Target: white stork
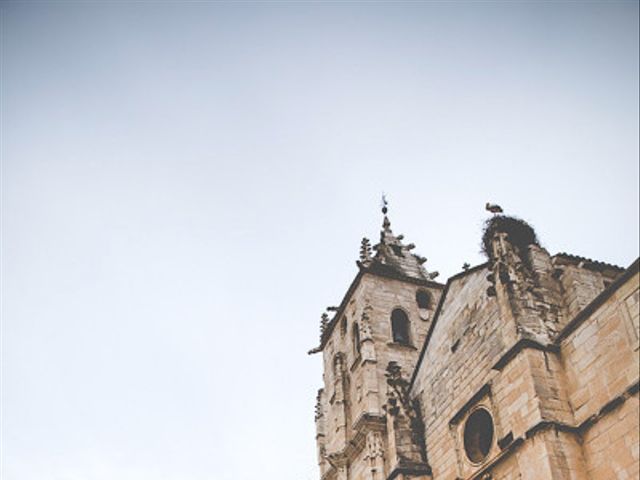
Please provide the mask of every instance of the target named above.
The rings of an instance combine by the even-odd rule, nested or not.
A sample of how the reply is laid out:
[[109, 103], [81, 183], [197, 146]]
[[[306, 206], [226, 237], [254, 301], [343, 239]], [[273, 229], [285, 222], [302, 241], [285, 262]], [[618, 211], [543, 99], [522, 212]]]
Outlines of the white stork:
[[486, 210], [494, 214], [503, 213], [503, 209], [498, 205], [496, 204], [492, 204], [488, 201], [485, 206]]

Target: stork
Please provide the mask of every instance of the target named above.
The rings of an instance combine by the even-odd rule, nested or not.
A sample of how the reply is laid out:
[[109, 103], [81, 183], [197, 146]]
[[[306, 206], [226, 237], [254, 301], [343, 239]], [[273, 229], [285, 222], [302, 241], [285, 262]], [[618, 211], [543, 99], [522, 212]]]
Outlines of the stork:
[[491, 204], [490, 202], [486, 202], [485, 209], [490, 212], [494, 214], [503, 213], [503, 210], [499, 205], [495, 204]]

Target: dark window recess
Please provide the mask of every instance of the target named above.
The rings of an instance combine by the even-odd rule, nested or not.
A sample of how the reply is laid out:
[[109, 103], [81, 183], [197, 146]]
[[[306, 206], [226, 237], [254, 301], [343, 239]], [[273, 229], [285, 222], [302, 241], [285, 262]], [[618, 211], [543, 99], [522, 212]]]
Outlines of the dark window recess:
[[392, 313], [391, 317], [392, 329], [393, 341], [398, 343], [405, 344], [409, 344], [410, 339], [409, 336], [409, 320], [406, 313], [402, 310], [396, 308]]
[[486, 459], [492, 446], [494, 434], [494, 428], [491, 416], [485, 409], [479, 408], [470, 415], [466, 422], [464, 429], [464, 448], [467, 456], [472, 463], [479, 463]]
[[393, 251], [396, 256], [404, 257], [404, 255], [400, 246], [396, 245], [391, 245], [391, 247]]
[[354, 323], [352, 329], [353, 342], [354, 346], [354, 350], [358, 355], [360, 352], [360, 336], [359, 327], [357, 323]]
[[420, 290], [416, 292], [416, 300], [417, 304], [420, 309], [426, 309], [430, 308], [431, 304], [431, 300], [430, 296], [428, 292], [424, 290]]

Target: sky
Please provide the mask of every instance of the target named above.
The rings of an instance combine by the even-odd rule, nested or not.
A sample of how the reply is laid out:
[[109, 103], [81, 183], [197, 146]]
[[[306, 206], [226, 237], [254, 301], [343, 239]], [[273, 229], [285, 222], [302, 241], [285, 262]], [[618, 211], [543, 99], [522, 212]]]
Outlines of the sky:
[[637, 2], [240, 2], [57, 2], [2, 2], [0, 79], [1, 255], [1, 476], [3, 480], [317, 480], [313, 416], [316, 391], [322, 386], [320, 357], [305, 353], [318, 344], [319, 319], [326, 306], [338, 304], [354, 276], [361, 237], [377, 241], [381, 224], [380, 195], [386, 192], [392, 229], [414, 244], [443, 283], [466, 263], [481, 264], [480, 237], [488, 200], [533, 224], [544, 247], [626, 266], [638, 257], [639, 54]]

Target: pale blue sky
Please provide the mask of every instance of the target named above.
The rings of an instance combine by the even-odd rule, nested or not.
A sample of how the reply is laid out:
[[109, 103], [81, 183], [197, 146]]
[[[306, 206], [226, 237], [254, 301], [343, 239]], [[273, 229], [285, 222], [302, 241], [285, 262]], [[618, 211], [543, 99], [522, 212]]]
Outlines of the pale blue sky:
[[488, 199], [531, 222], [550, 253], [565, 251], [627, 266], [638, 256], [638, 2], [570, 3], [300, 3], [6, 2], [2, 4], [2, 480], [217, 480], [272, 479], [309, 480], [317, 478], [313, 416], [316, 389], [321, 386], [320, 358], [305, 355], [317, 342], [319, 317], [325, 306], [338, 303], [354, 275], [360, 239], [365, 235], [378, 240], [380, 192], [388, 193], [392, 226], [428, 258], [427, 268], [441, 271], [440, 281], [458, 272], [463, 262], [479, 263], [480, 228]]

